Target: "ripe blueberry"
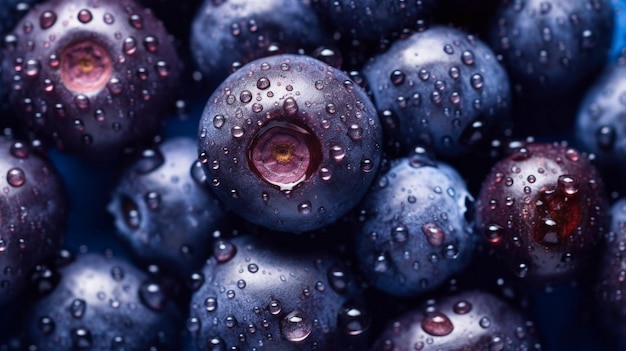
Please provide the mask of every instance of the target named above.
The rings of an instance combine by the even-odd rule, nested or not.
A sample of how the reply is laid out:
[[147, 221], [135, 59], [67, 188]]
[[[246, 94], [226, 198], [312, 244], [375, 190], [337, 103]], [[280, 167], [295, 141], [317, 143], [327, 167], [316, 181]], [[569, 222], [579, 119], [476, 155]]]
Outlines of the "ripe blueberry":
[[199, 125], [199, 158], [207, 175], [207, 181], [220, 199], [237, 214], [254, 223], [281, 231], [301, 232], [317, 229], [336, 220], [348, 212], [365, 193], [373, 180], [381, 160], [382, 134], [375, 108], [364, 91], [342, 72], [308, 56], [280, 55], [259, 59], [246, 65], [227, 78], [208, 100]]

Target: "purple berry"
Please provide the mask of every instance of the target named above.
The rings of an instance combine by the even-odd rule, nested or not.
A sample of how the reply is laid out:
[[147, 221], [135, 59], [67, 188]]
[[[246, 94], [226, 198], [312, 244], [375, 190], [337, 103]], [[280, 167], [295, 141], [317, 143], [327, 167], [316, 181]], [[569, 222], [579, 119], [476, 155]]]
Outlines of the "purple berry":
[[127, 149], [147, 143], [161, 128], [168, 107], [173, 103], [179, 79], [179, 63], [176, 51], [162, 24], [151, 12], [131, 0], [114, 1], [104, 0], [97, 3], [87, 0], [50, 0], [34, 7], [4, 40], [3, 80], [9, 91], [9, 100], [24, 127], [60, 150], [89, 157], [114, 159]]
[[574, 278], [594, 256], [603, 235], [608, 229], [608, 204], [603, 182], [598, 172], [586, 155], [564, 144], [552, 143], [527, 143], [514, 148], [510, 154], [496, 163], [483, 182], [476, 204], [477, 226], [484, 235], [485, 240], [512, 272], [529, 283], [552, 283]]
[[47, 157], [36, 149], [23, 142], [2, 137], [0, 141], [0, 181], [2, 192], [0, 196], [0, 271], [4, 273], [0, 279], [0, 306], [5, 305], [24, 293], [27, 286], [30, 271], [40, 262], [53, 255], [60, 247], [65, 236], [69, 209], [64, 185], [54, 166]]
[[308, 56], [281, 55], [256, 60], [243, 67], [229, 77], [212, 95], [203, 113], [199, 128], [199, 156], [211, 187], [219, 198], [236, 213], [250, 221], [279, 231], [298, 232], [314, 230], [335, 221], [353, 208], [372, 183], [381, 160], [381, 130], [375, 108], [363, 90], [340, 71]]

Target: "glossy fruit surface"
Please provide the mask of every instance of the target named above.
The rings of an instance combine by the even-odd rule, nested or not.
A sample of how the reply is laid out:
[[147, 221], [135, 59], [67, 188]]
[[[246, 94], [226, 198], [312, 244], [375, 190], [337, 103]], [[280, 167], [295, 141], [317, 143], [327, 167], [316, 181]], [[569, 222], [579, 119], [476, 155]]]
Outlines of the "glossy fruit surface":
[[530, 143], [513, 148], [511, 154], [496, 163], [484, 181], [477, 199], [477, 225], [486, 241], [517, 276], [530, 282], [554, 282], [574, 278], [594, 255], [608, 227], [607, 216], [608, 203], [603, 182], [596, 168], [590, 162], [587, 155], [563, 143]]
[[354, 275], [344, 261], [330, 253], [318, 251], [304, 239], [300, 242], [287, 240], [282, 243], [269, 244], [268, 238], [246, 235], [216, 243], [214, 253], [202, 270], [203, 284], [193, 294], [187, 326], [192, 339], [192, 350], [222, 349], [259, 350], [316, 350], [321, 349], [364, 350], [370, 317], [360, 300], [360, 291]]
[[419, 144], [433, 149], [436, 155], [446, 157], [457, 157], [467, 153], [481, 143], [487, 142], [490, 134], [501, 134], [494, 126], [503, 126], [507, 120], [511, 94], [507, 75], [490, 48], [477, 37], [454, 28], [445, 26], [434, 26], [405, 38], [398, 40], [384, 53], [375, 56], [363, 67], [363, 75], [368, 85], [386, 131], [386, 145], [399, 143], [404, 153]]
[[375, 108], [363, 90], [340, 71], [308, 56], [278, 55], [253, 61], [228, 77], [209, 99], [199, 124], [199, 157], [213, 191], [227, 206], [249, 221], [277, 230], [302, 232], [319, 228], [336, 220], [347, 213], [363, 196], [376, 175], [382, 156], [382, 133]]
[[24, 128], [60, 150], [97, 159], [116, 159], [127, 149], [147, 143], [161, 129], [167, 108], [172, 104], [179, 81], [179, 63], [176, 51], [161, 22], [149, 11], [131, 0], [116, 1], [106, 0], [95, 2], [87, 0], [50, 0], [34, 7], [4, 39], [3, 79], [9, 93], [9, 100]]
[[176, 320], [181, 318], [181, 314], [156, 281], [151, 280], [149, 276], [123, 259], [92, 253], [83, 253], [74, 257], [66, 256], [61, 260], [53, 261], [50, 266], [42, 266], [33, 277], [34, 291], [40, 294], [36, 301], [28, 310], [25, 328], [31, 349], [44, 350], [114, 350], [177, 349], [180, 340]]
[[22, 141], [2, 136], [0, 140], [0, 179], [0, 260], [0, 269], [3, 273], [0, 279], [0, 307], [8, 304], [24, 293], [28, 283], [30, 271], [41, 261], [54, 254], [62, 245], [67, 225], [68, 215], [70, 210], [64, 184], [55, 167], [42, 151]]
[[219, 223], [225, 218], [225, 211], [203, 182], [205, 178], [203, 170], [197, 160], [197, 144], [194, 138], [170, 138], [156, 147], [144, 150], [125, 170], [121, 176], [107, 208], [115, 218], [115, 224], [123, 241], [130, 246], [133, 254], [144, 262], [160, 264], [163, 268], [185, 278], [200, 267], [211, 251], [212, 232], [220, 229]]
[[447, 164], [436, 162], [416, 153], [411, 156], [395, 160], [388, 171], [383, 173], [359, 206], [361, 221], [356, 240], [356, 249], [361, 271], [373, 286], [391, 295], [416, 296], [440, 286], [453, 275], [462, 271], [471, 260], [476, 241], [469, 218], [473, 217], [473, 199], [459, 173]]
[[429, 300], [422, 304], [417, 308], [406, 312], [389, 323], [387, 328], [379, 337], [371, 350], [399, 351], [420, 350], [428, 351], [441, 350], [510, 350], [514, 351], [537, 350], [542, 350], [533, 322], [516, 309], [497, 297], [477, 290], [458, 293]]

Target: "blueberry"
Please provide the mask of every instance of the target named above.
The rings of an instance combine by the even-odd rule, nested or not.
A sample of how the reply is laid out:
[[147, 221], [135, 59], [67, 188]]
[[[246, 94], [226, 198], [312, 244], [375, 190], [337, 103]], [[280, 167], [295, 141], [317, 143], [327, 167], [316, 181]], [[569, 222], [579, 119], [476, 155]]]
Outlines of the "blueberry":
[[157, 147], [144, 150], [136, 160], [123, 171], [107, 209], [115, 216], [115, 223], [122, 240], [129, 245], [134, 255], [146, 262], [160, 264], [163, 268], [185, 277], [200, 267], [210, 252], [210, 244], [213, 231], [218, 230], [226, 215], [219, 202], [209, 191], [204, 182], [204, 173], [197, 159], [197, 143], [193, 138], [181, 137], [167, 140]]
[[[36, 275], [33, 279], [34, 285], [47, 287], [25, 312], [25, 329], [28, 335], [29, 349], [46, 350], [142, 350], [151, 349], [176, 350], [180, 342], [179, 331], [182, 316], [179, 310], [168, 297], [158, 282], [123, 259], [94, 253], [82, 253], [74, 257], [69, 257], [61, 263], [55, 262], [45, 269], [40, 267], [40, 272], [46, 271], [49, 273]], [[50, 276], [56, 277], [51, 281]]]
[[467, 153], [481, 143], [487, 140], [490, 133], [501, 133], [493, 126], [505, 124], [509, 112], [510, 92], [508, 77], [489, 47], [476, 37], [457, 29], [441, 26], [434, 26], [393, 43], [388, 51], [373, 57], [363, 68], [363, 73], [381, 117], [387, 137], [387, 148], [395, 149], [394, 143], [399, 143], [404, 151], [420, 144], [433, 148], [439, 157], [456, 157]]
[[626, 293], [626, 284], [624, 267], [626, 266], [626, 258], [623, 253], [626, 243], [626, 199], [620, 198], [610, 208], [611, 222], [610, 230], [606, 235], [606, 245], [601, 249], [595, 289], [596, 305], [599, 309], [598, 317], [601, 321], [600, 326], [606, 335], [610, 335], [616, 342], [620, 349], [626, 348], [626, 301], [623, 297]]
[[342, 72], [308, 56], [300, 55], [279, 55], [253, 61], [228, 77], [208, 100], [199, 125], [199, 157], [214, 192], [233, 211], [251, 222], [284, 232], [302, 232], [317, 229], [336, 220], [347, 213], [363, 196], [374, 179], [381, 160], [382, 134], [376, 111], [365, 92]]
[[190, 44], [193, 58], [199, 70], [217, 85], [230, 73], [242, 65], [256, 59], [277, 53], [296, 53], [302, 50], [309, 52], [329, 41], [326, 34], [308, 0], [205, 0], [197, 12], [192, 24]]
[[620, 181], [626, 174], [623, 166], [626, 161], [626, 145], [623, 140], [626, 135], [626, 123], [622, 118], [624, 110], [623, 103], [626, 90], [626, 65], [622, 62], [607, 66], [603, 72], [587, 90], [579, 105], [575, 128], [575, 138], [581, 149], [594, 154], [599, 165], [605, 168], [616, 169], [620, 176]]
[[64, 185], [55, 167], [43, 153], [26, 143], [18, 140], [12, 140], [3, 136], [0, 140], [0, 185], [2, 191], [0, 198], [0, 271], [4, 273], [0, 279], [0, 306], [8, 305], [24, 292], [27, 286], [29, 272], [41, 261], [52, 255], [60, 248], [65, 236], [69, 208]]
[[387, 327], [378, 337], [371, 350], [399, 351], [418, 350], [423, 351], [446, 350], [541, 350], [540, 338], [535, 329], [533, 321], [529, 319], [520, 311], [494, 295], [477, 290], [469, 290], [437, 297], [423, 302], [417, 307], [403, 313], [389, 322]]
[[471, 260], [476, 241], [470, 224], [467, 219], [473, 215], [471, 204], [474, 200], [467, 190], [464, 181], [455, 169], [446, 164], [436, 162], [418, 153], [411, 156], [395, 160], [388, 171], [383, 173], [359, 206], [362, 218], [356, 241], [356, 249], [361, 271], [373, 286], [389, 294], [400, 296], [413, 296], [432, 290], [441, 285], [453, 275], [463, 270]]
[[580, 87], [601, 68], [607, 60], [612, 41], [615, 17], [610, 0], [517, 0], [515, 1], [502, 1], [496, 13], [491, 20], [488, 40], [494, 50], [502, 60], [516, 89], [525, 95], [536, 97], [561, 96]]
[[361, 300], [360, 288], [346, 262], [329, 252], [314, 249], [307, 240], [277, 241], [267, 237], [245, 235], [221, 242], [203, 269], [204, 284], [193, 293], [187, 327], [191, 337], [193, 350], [215, 349], [220, 350], [364, 350], [370, 322], [370, 317]]
[[494, 249], [501, 261], [520, 278], [524, 278], [528, 285], [561, 282], [575, 278], [594, 256], [601, 241], [604, 232], [608, 230], [608, 203], [603, 182], [596, 168], [590, 161], [587, 155], [563, 143], [548, 143], [533, 142], [512, 147], [511, 154], [497, 162], [484, 180], [476, 202], [476, 220], [478, 229], [484, 236], [485, 242]]
[[334, 27], [343, 35], [349, 38], [364, 41], [373, 41], [396, 38], [405, 32], [411, 32], [422, 28], [430, 21], [433, 11], [436, 6], [436, 1], [432, 0], [414, 1], [400, 1], [388, 0], [384, 1], [372, 0], [363, 0], [359, 1], [347, 0], [312, 0], [314, 4], [324, 17], [328, 17]]
[[9, 100], [24, 127], [60, 150], [97, 159], [114, 159], [127, 149], [147, 143], [159, 130], [176, 93], [180, 68], [176, 51], [163, 25], [152, 13], [131, 0], [116, 1], [106, 0], [96, 4], [87, 0], [51, 0], [33, 7], [4, 41], [3, 80], [9, 91]]

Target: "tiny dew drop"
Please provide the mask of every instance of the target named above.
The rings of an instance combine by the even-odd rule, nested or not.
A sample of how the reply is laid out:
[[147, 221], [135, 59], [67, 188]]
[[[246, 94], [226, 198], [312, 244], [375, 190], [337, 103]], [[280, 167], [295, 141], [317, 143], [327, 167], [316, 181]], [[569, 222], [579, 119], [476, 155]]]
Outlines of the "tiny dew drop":
[[16, 168], [11, 168], [7, 173], [7, 180], [8, 184], [14, 187], [20, 187], [25, 184], [26, 178], [24, 171], [20, 168], [14, 167]]
[[213, 252], [214, 256], [218, 263], [223, 263], [228, 261], [233, 258], [237, 251], [236, 246], [231, 243], [231, 242], [223, 240], [219, 240], [214, 243]]
[[303, 341], [311, 334], [313, 326], [312, 322], [308, 316], [304, 312], [296, 310], [287, 314], [281, 321], [280, 325], [282, 334], [285, 338], [287, 340], [291, 342], [299, 342]]
[[312, 211], [312, 205], [310, 201], [304, 201], [298, 205], [298, 212], [301, 214], [306, 215], [311, 213]]
[[166, 295], [159, 284], [151, 281], [145, 281], [139, 288], [139, 296], [142, 303], [149, 308], [156, 311], [160, 311], [164, 309], [166, 305], [167, 301]]
[[448, 316], [440, 312], [431, 312], [426, 315], [422, 321], [421, 326], [424, 331], [429, 334], [435, 336], [444, 336], [449, 334], [453, 331], [454, 327], [451, 320], [448, 317]]
[[371, 323], [371, 318], [366, 308], [358, 305], [351, 301], [349, 301], [343, 305], [339, 312], [338, 321], [339, 328], [345, 333], [352, 336], [361, 334], [368, 329]]
[[81, 9], [83, 10], [80, 10], [77, 17], [80, 22], [84, 24], [89, 22], [93, 19], [93, 15], [92, 14], [89, 10], [85, 9]]

